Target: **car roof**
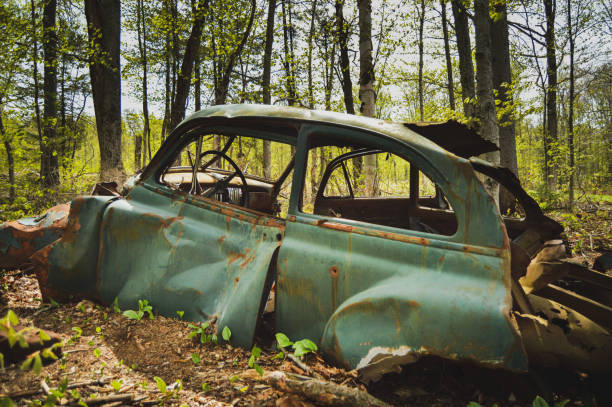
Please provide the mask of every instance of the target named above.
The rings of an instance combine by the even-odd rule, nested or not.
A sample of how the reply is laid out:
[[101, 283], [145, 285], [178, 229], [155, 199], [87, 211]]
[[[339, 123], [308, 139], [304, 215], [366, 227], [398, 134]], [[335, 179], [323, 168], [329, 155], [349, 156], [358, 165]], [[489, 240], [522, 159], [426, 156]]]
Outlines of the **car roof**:
[[254, 104], [235, 104], [231, 105], [217, 105], [196, 112], [187, 117], [178, 127], [182, 127], [190, 122], [207, 118], [221, 117], [230, 119], [237, 118], [267, 118], [284, 119], [344, 126], [373, 131], [413, 146], [420, 150], [426, 150], [436, 155], [448, 155], [448, 151], [429, 139], [406, 127], [404, 123], [392, 122], [374, 118], [327, 111], [321, 111], [295, 107]]

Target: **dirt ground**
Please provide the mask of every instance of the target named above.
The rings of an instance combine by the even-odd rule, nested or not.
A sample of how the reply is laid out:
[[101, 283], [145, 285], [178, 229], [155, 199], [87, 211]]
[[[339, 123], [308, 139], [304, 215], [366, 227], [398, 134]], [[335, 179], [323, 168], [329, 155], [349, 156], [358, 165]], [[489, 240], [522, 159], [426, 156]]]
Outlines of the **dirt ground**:
[[[0, 372], [0, 398], [8, 396], [18, 405], [41, 405], [45, 398], [40, 381], [45, 380], [52, 390], [65, 380], [89, 406], [97, 403], [94, 399], [108, 400], [104, 405], [122, 405], [122, 401], [112, 402], [112, 396], [133, 395], [133, 405], [150, 405], [154, 404], [204, 406], [311, 406], [317, 403], [274, 389], [266, 378], [270, 372], [279, 371], [310, 375], [289, 359], [276, 357], [279, 350], [265, 344], [260, 359], [255, 362], [263, 368], [263, 376], [249, 366], [250, 351], [210, 342], [203, 344], [188, 337], [191, 331], [186, 321], [158, 316], [151, 320], [146, 316], [140, 321], [130, 320], [113, 309], [85, 301], [66, 304], [42, 304], [38, 284], [34, 276], [17, 271], [0, 274], [0, 318], [10, 309], [16, 313], [22, 325], [33, 325], [59, 334], [65, 342], [62, 359], [43, 367], [40, 375], [20, 370], [18, 365], [10, 365]], [[557, 401], [570, 399], [569, 406], [598, 406], [586, 375], [572, 374], [551, 378], [512, 374], [502, 371], [494, 371], [433, 359], [425, 359], [366, 388], [357, 378], [356, 372], [343, 370], [327, 364], [316, 353], [305, 356], [305, 363], [325, 380], [366, 391], [392, 405], [415, 406], [467, 406], [471, 400], [486, 406], [529, 406], [537, 394], [547, 393]], [[612, 206], [591, 213], [585, 212], [577, 220], [557, 215], [567, 226], [567, 235], [577, 257], [591, 265], [595, 255], [611, 248]], [[69, 405], [78, 400], [68, 393], [58, 404]], [[157, 383], [161, 379], [167, 386], [163, 393]]]

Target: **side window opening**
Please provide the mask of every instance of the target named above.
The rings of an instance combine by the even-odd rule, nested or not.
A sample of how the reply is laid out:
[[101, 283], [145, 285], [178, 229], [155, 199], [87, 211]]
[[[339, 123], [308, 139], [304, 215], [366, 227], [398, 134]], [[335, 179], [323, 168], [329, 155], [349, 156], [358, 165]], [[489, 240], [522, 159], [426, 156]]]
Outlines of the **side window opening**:
[[194, 134], [188, 143], [174, 155], [160, 178], [160, 183], [178, 192], [200, 198], [206, 198], [239, 206], [278, 217], [285, 217], [287, 212], [294, 159], [294, 148], [289, 144], [269, 140], [270, 152], [270, 165], [266, 167], [264, 163], [264, 140], [253, 137], [231, 134]]
[[301, 208], [302, 212], [333, 218], [341, 218], [374, 224], [443, 235], [453, 235], [457, 229], [457, 220], [450, 204], [439, 187], [428, 177], [409, 161], [393, 152], [354, 146], [328, 146], [312, 147], [308, 153], [308, 164]]

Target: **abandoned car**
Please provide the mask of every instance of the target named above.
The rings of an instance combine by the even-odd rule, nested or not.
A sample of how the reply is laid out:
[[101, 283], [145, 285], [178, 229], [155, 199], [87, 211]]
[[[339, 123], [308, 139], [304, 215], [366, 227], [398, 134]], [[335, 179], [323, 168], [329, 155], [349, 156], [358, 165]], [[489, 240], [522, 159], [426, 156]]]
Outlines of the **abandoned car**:
[[[5, 223], [0, 229], [0, 268], [34, 267], [44, 299], [90, 298], [109, 305], [116, 299], [121, 307], [134, 307], [139, 299], [147, 299], [160, 315], [175, 316], [178, 309], [191, 321], [216, 321], [217, 329], [231, 328], [233, 344], [249, 348], [265, 315], [274, 313], [274, 330], [295, 339], [308, 338], [318, 343], [322, 355], [341, 366], [358, 369], [365, 380], [375, 380], [382, 374], [427, 354], [523, 371], [531, 366], [560, 367], [596, 372], [611, 370], [611, 277], [567, 261], [561, 225], [546, 216], [510, 171], [470, 157], [497, 149], [457, 122], [434, 125], [392, 123], [370, 118], [293, 108], [250, 105], [227, 105], [196, 112], [179, 124], [131, 187], [119, 194], [101, 185], [102, 194], [77, 198], [38, 217]], [[503, 216], [481, 182], [484, 176], [496, 181], [516, 198], [519, 215]]]

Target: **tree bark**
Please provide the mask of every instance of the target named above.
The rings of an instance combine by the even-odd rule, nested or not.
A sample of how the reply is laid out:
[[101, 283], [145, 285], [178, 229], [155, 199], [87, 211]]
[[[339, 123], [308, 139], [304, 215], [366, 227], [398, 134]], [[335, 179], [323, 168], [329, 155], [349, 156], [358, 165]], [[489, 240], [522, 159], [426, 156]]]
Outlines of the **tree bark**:
[[352, 82], [350, 74], [350, 62], [348, 54], [348, 28], [343, 16], [343, 12], [344, 0], [335, 0], [336, 18], [336, 40], [340, 49], [340, 57], [339, 66], [340, 64], [342, 83], [341, 82], [346, 110], [348, 114], [355, 114], [352, 90]]
[[547, 183], [551, 190], [556, 190], [556, 166], [553, 159], [556, 154], [556, 150], [555, 146], [558, 136], [557, 94], [557, 70], [556, 49], [555, 30], [556, 0], [543, 0], [546, 19], [545, 38], [548, 81], [547, 94], [547, 127], [546, 131], [547, 143], [547, 161], [552, 164], [551, 168], [552, 174], [548, 173]]
[[[499, 146], [499, 132], [496, 114], [493, 91], [493, 81], [491, 61], [491, 41], [489, 17], [489, 0], [475, 0], [474, 5], [474, 18], [476, 45], [477, 83], [477, 98], [476, 113], [478, 121], [478, 132], [485, 138]], [[499, 188], [498, 184], [489, 178], [485, 179], [485, 186], [490, 195], [498, 202], [498, 192]], [[485, 158], [494, 164], [499, 164], [500, 160], [499, 151], [485, 154]]]
[[473, 100], [475, 96], [474, 75], [474, 69], [472, 59], [471, 43], [470, 39], [468, 19], [467, 13], [460, 0], [451, 0], [452, 9], [455, 23], [455, 29], [459, 59], [460, 80], [462, 88], [462, 96], [464, 113], [468, 120], [475, 116], [475, 110]]
[[449, 99], [449, 105], [451, 110], [454, 111], [455, 109], [454, 83], [453, 78], [452, 60], [451, 59], [448, 30], [448, 26], [446, 8], [446, 0], [440, 0], [441, 7], [442, 27], [444, 44], [445, 56], [447, 75], [447, 87]]
[[[495, 5], [497, 18], [490, 21], [491, 33], [491, 38], [493, 85], [503, 110], [503, 114], [500, 119], [499, 128], [500, 162], [502, 166], [510, 169], [518, 177], [518, 169], [516, 151], [516, 134], [513, 113], [509, 108], [513, 102], [511, 92], [512, 80], [511, 73], [507, 15], [507, 5], [503, 2]], [[500, 190], [500, 211], [504, 213], [514, 209], [515, 197], [505, 189]]]
[[[270, 87], [271, 69], [272, 53], [274, 37], [276, 0], [268, 0], [268, 10], [266, 28], [266, 32], [265, 47], [263, 63], [262, 92], [263, 103], [270, 105], [271, 103], [271, 92]], [[264, 178], [270, 179], [271, 175], [271, 144], [269, 140], [263, 140], [263, 168]]]
[[88, 27], [88, 38], [91, 46], [89, 63], [91, 84], [100, 152], [100, 178], [104, 181], [114, 180], [122, 183], [125, 178], [125, 174], [122, 162], [121, 139], [122, 134], [121, 123], [121, 84], [120, 61], [120, 0], [85, 0], [85, 11]]
[[308, 104], [310, 109], [314, 109], [314, 97], [313, 80], [312, 57], [313, 44], [315, 32], [315, 18], [316, 14], [317, 0], [312, 0], [312, 5], [310, 17], [311, 18], [308, 39], [308, 50], [307, 54], [308, 64]]
[[56, 20], [57, 0], [45, 0], [43, 10], [43, 41], [44, 63], [44, 85], [43, 136], [41, 146], [41, 170], [40, 174], [42, 186], [47, 188], [56, 186], [60, 184], [58, 157], [59, 150], [57, 132], [57, 124], [58, 120], [57, 109], [57, 43]]

